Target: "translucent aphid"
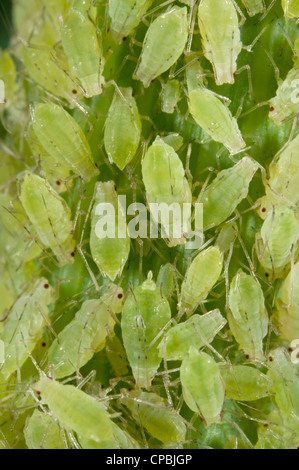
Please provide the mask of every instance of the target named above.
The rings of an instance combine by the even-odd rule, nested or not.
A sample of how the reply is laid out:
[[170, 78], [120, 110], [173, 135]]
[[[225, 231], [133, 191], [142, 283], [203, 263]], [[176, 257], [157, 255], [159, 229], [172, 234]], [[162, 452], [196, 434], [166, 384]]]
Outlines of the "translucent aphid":
[[255, 449], [297, 449], [299, 441], [298, 438], [298, 430], [294, 429], [294, 422], [290, 422], [287, 416], [282, 416], [281, 412], [274, 408], [270, 413], [266, 415], [268, 423], [261, 423], [258, 427], [258, 440], [255, 446]]
[[8, 318], [0, 335], [0, 339], [5, 343], [5, 361], [0, 367], [0, 375], [6, 380], [25, 363], [29, 355], [33, 350], [43, 334], [43, 329], [49, 321], [49, 315], [48, 306], [54, 301], [53, 290], [46, 278], [40, 278], [35, 284], [34, 288], [29, 292], [20, 297], [13, 306]]
[[35, 410], [32, 415], [27, 421], [24, 430], [24, 435], [26, 444], [29, 449], [66, 449], [62, 431], [58, 423], [50, 416], [38, 410]]
[[113, 332], [115, 321], [113, 314], [119, 313], [122, 307], [123, 295], [122, 289], [112, 285], [104, 295], [99, 299], [93, 299], [85, 301], [75, 316], [59, 334], [51, 345], [48, 351], [48, 361], [56, 379], [65, 377], [77, 371], [93, 357], [94, 353], [98, 352], [105, 347], [106, 338], [109, 331]]
[[269, 110], [269, 116], [278, 126], [282, 126], [286, 120], [291, 119], [299, 114], [299, 67], [297, 66], [289, 71], [284, 81], [280, 82], [278, 87], [276, 91], [276, 96], [272, 98], [269, 102], [270, 109]]
[[0, 50], [0, 80], [2, 81], [3, 95], [2, 100], [0, 100], [0, 103], [4, 104], [9, 104], [13, 99], [16, 86], [16, 80], [17, 76], [16, 69], [14, 62], [10, 54], [6, 51]]
[[110, 181], [108, 182], [98, 182], [95, 187], [94, 204], [91, 217], [90, 248], [93, 259], [104, 276], [108, 276], [113, 281], [121, 274], [130, 252], [130, 241], [127, 230], [125, 210], [119, 202], [114, 182]]
[[282, 277], [288, 264], [290, 263], [292, 250], [295, 246], [299, 238], [299, 223], [293, 209], [285, 206], [274, 206], [272, 210], [268, 215], [263, 224], [260, 233], [256, 234], [256, 249], [259, 261], [269, 277], [273, 279]]
[[78, 436], [79, 442], [83, 449], [139, 449], [140, 447], [137, 441], [130, 436], [126, 431], [122, 430], [119, 426], [112, 422], [113, 437], [109, 439], [103, 440], [100, 443], [94, 440], [86, 438], [82, 436]]
[[35, 104], [32, 123], [34, 132], [40, 143], [51, 156], [52, 154], [55, 161], [60, 160], [65, 165], [70, 167], [74, 174], [80, 176], [83, 180], [88, 181], [99, 173], [99, 171], [94, 163], [89, 145], [85, 136], [79, 125], [71, 115], [61, 106], [51, 103], [39, 104]]
[[189, 315], [193, 313], [201, 301], [205, 300], [206, 297], [217, 281], [221, 273], [223, 265], [223, 256], [218, 247], [209, 247], [198, 254], [193, 260], [186, 273], [181, 289], [180, 301], [179, 302], [180, 311], [185, 312]]
[[138, 25], [142, 17], [150, 6], [153, 0], [109, 0], [109, 7], [108, 12], [111, 19], [110, 27], [112, 32], [113, 37], [116, 43], [121, 43], [121, 41], [133, 32], [133, 31]]
[[142, 162], [142, 176], [146, 191], [147, 202], [150, 204], [151, 216], [156, 224], [160, 223], [162, 230], [162, 236], [167, 239], [170, 246], [187, 243], [185, 234], [190, 232], [190, 225], [191, 213], [184, 212], [184, 203], [192, 204], [192, 195], [187, 181], [184, 175], [184, 170], [183, 165], [179, 157], [172, 147], [166, 143], [158, 136], [146, 153]]
[[281, 206], [285, 205], [286, 206], [299, 205], [299, 193], [298, 189], [299, 167], [299, 154], [298, 150], [299, 142], [299, 135], [294, 138], [278, 156], [274, 158], [269, 167], [269, 178], [264, 183], [265, 185], [266, 195], [259, 199], [260, 203], [259, 214], [264, 220], [273, 209], [273, 206], [279, 205]]
[[226, 252], [230, 249], [231, 245], [235, 239], [236, 238], [236, 234], [237, 228], [234, 223], [228, 223], [230, 224], [225, 224], [221, 229], [217, 237], [216, 244], [222, 253]]
[[254, 278], [240, 270], [233, 279], [230, 286], [229, 295], [229, 309], [227, 316], [229, 326], [239, 346], [250, 359], [255, 360], [261, 360], [264, 358], [263, 349], [263, 339], [266, 335], [268, 330], [268, 319], [263, 292], [260, 286]]
[[282, 333], [282, 336], [290, 342], [299, 337], [299, 293], [298, 289], [299, 281], [299, 262], [297, 262], [292, 268], [283, 282], [276, 298], [277, 318], [280, 332]]
[[[89, 17], [89, 15], [96, 17], [96, 11], [88, 11], [88, 3], [83, 1], [79, 8], [78, 2], [73, 4], [69, 10], [63, 23], [63, 27], [61, 31], [61, 37], [63, 48], [68, 59], [69, 68], [73, 76], [79, 80], [83, 87], [85, 95], [88, 97], [99, 95], [102, 91], [102, 87], [104, 80], [102, 76], [102, 72], [104, 65], [104, 59], [102, 55], [100, 40], [96, 27]], [[82, 40], [82, 38], [88, 38], [88, 40]], [[94, 6], [92, 10], [96, 10]]]
[[133, 96], [133, 92], [132, 88], [120, 88], [121, 95], [116, 91], [105, 122], [104, 141], [105, 149], [111, 163], [115, 163], [122, 171], [126, 166], [134, 158], [140, 142], [142, 127], [136, 102]]
[[109, 335], [106, 339], [106, 346], [105, 350], [107, 358], [111, 365], [116, 377], [124, 376], [128, 374], [128, 367], [129, 365], [127, 359], [125, 350], [121, 340], [116, 336]]
[[26, 171], [21, 190], [20, 199], [25, 210], [38, 235], [41, 242], [46, 248], [51, 248], [61, 266], [75, 262], [72, 255], [75, 246], [75, 242], [72, 237], [72, 233], [71, 211], [64, 199], [56, 193], [54, 189], [42, 178], [32, 173]]
[[265, 9], [265, 4], [264, 0], [242, 0], [243, 5], [244, 5], [249, 16], [254, 16], [259, 13], [262, 13]]
[[234, 365], [230, 366], [224, 365], [221, 373], [223, 379], [226, 387], [226, 397], [232, 399], [240, 401], [253, 401], [268, 396], [272, 393], [273, 381], [266, 375], [261, 372], [256, 368], [250, 366], [240, 365]]
[[217, 176], [213, 181], [204, 191], [197, 202], [203, 202], [203, 226], [205, 230], [216, 226], [225, 221], [234, 211], [242, 200], [248, 195], [249, 185], [254, 175], [258, 168], [258, 164], [252, 159], [248, 157], [243, 157], [237, 164], [230, 168], [220, 171]]
[[170, 408], [166, 400], [154, 393], [150, 393], [136, 390], [136, 391], [125, 392], [123, 397], [121, 398], [121, 402], [125, 404], [132, 414], [133, 418], [154, 437], [164, 443], [170, 442], [174, 442], [178, 443], [185, 440], [186, 432], [186, 426], [180, 415]]
[[133, 372], [137, 387], [149, 388], [152, 380], [156, 373], [160, 364], [161, 360], [158, 354], [158, 347], [162, 338], [155, 339], [157, 336], [167, 324], [171, 317], [171, 312], [169, 304], [166, 298], [161, 296], [161, 292], [152, 279], [150, 272], [147, 280], [128, 295], [123, 307], [121, 320], [122, 334], [124, 344], [129, 362]]
[[198, 349], [203, 347], [212, 342], [214, 338], [227, 322], [218, 309], [215, 309], [203, 315], [194, 314], [186, 322], [180, 323], [169, 329], [165, 335], [159, 346], [159, 356], [168, 360], [183, 360], [187, 354], [191, 345]]
[[146, 34], [144, 41], [139, 63], [135, 72], [135, 78], [141, 81], [145, 87], [148, 87], [153, 80], [171, 67], [178, 59], [183, 52], [188, 36], [187, 7], [181, 8], [174, 6], [154, 20], [151, 24]]
[[298, 0], [281, 0], [281, 2], [285, 17], [287, 20], [293, 18], [298, 18], [299, 16], [299, 4]]
[[177, 152], [182, 146], [184, 142], [184, 140], [182, 136], [181, 136], [177, 133], [172, 133], [162, 137], [162, 140], [168, 145], [172, 147]]
[[168, 81], [165, 85], [162, 90], [161, 99], [161, 103], [162, 111], [166, 113], [171, 114], [175, 111], [177, 104], [179, 101], [181, 97], [181, 85], [179, 81], [180, 80], [173, 79]]
[[[240, 33], [237, 13], [234, 4], [231, 0], [201, 0], [198, 9], [198, 22], [202, 40], [202, 45], [205, 57], [210, 61], [213, 67], [217, 86], [226, 83], [234, 84], [234, 74], [236, 70], [236, 60], [242, 48], [242, 44], [240, 38]], [[215, 14], [217, 11], [217, 17]]]
[[210, 355], [203, 352], [199, 352], [195, 347], [191, 346], [188, 355], [184, 358], [180, 370], [180, 376], [183, 392], [183, 396], [186, 403], [191, 410], [200, 414], [203, 418], [207, 427], [214, 423], [220, 423], [222, 410], [225, 396], [225, 390], [224, 383], [222, 379], [219, 366]]
[[108, 413], [102, 404], [89, 395], [72, 385], [63, 385], [56, 381], [43, 376], [35, 385], [34, 388], [41, 397], [41, 401], [48, 406], [50, 410], [63, 427], [68, 427], [84, 438], [93, 440], [99, 443], [113, 438], [113, 424]]
[[157, 283], [157, 287], [160, 287], [163, 296], [167, 298], [168, 298], [172, 295], [174, 288], [174, 272], [171, 264], [169, 263], [168, 263], [162, 266], [161, 266], [158, 274]]

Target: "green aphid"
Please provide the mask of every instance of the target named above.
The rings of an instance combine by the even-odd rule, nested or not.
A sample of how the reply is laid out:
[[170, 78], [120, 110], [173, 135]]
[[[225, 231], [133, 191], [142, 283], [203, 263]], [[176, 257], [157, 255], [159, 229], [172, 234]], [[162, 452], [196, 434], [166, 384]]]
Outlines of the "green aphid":
[[112, 31], [112, 36], [116, 43], [120, 44], [123, 39], [130, 35], [140, 22], [142, 17], [146, 12], [152, 3], [153, 0], [109, 0], [109, 7], [108, 12], [111, 19], [111, 23], [110, 27]]
[[175, 151], [176, 152], [183, 146], [184, 140], [182, 136], [181, 136], [177, 133], [172, 133], [162, 137], [162, 140], [168, 145], [172, 147]]
[[161, 266], [158, 274], [157, 283], [157, 287], [160, 287], [162, 294], [165, 298], [169, 298], [172, 294], [174, 290], [174, 271], [172, 265], [168, 263], [162, 266]]
[[264, 0], [242, 0], [243, 5], [244, 5], [249, 16], [254, 16], [259, 13], [263, 13], [261, 12], [265, 11], [265, 4]]
[[290, 342], [299, 337], [299, 294], [298, 290], [299, 280], [299, 262], [290, 267], [292, 268], [283, 282], [276, 298], [276, 305], [277, 311], [275, 315], [282, 337]]
[[293, 18], [298, 18], [299, 16], [299, 1], [297, 0], [281, 0], [281, 2], [285, 17], [287, 20]]
[[299, 111], [299, 67], [297, 66], [291, 69], [290, 69], [284, 81], [280, 82], [276, 92], [276, 96], [272, 98], [269, 102], [270, 107], [269, 112], [269, 116], [279, 127], [286, 123], [286, 121], [293, 118], [297, 116]]
[[162, 338], [161, 333], [168, 323], [171, 317], [171, 312], [169, 304], [166, 298], [161, 296], [161, 292], [152, 279], [151, 271], [147, 280], [128, 295], [123, 307], [121, 320], [122, 334], [124, 344], [129, 362], [138, 388], [149, 388], [154, 377], [159, 367], [161, 360], [158, 353], [159, 344]]
[[162, 111], [165, 113], [169, 114], [173, 114], [181, 97], [181, 85], [179, 81], [180, 80], [172, 79], [167, 82], [162, 90], [161, 99], [161, 103]]
[[0, 79], [2, 83], [0, 86], [1, 91], [0, 92], [0, 104], [5, 104], [6, 106], [10, 104], [13, 99], [16, 88], [17, 73], [16, 69], [15, 64], [10, 54], [6, 51], [0, 50]]
[[234, 365], [230, 366], [224, 365], [220, 372], [226, 386], [226, 397], [234, 400], [243, 401], [252, 401], [257, 400], [272, 394], [273, 381], [266, 375], [261, 372], [256, 368], [250, 366], [240, 365]]
[[35, 410], [32, 415], [27, 421], [24, 430], [24, 435], [26, 444], [29, 449], [65, 449], [66, 447], [63, 436], [63, 432], [58, 423], [50, 416], [38, 410]]
[[100, 442], [90, 439], [84, 437], [79, 435], [78, 439], [82, 449], [139, 449], [140, 447], [137, 441], [125, 431], [120, 428], [119, 426], [112, 422], [112, 428], [113, 434], [112, 438], [105, 440], [105, 439]]

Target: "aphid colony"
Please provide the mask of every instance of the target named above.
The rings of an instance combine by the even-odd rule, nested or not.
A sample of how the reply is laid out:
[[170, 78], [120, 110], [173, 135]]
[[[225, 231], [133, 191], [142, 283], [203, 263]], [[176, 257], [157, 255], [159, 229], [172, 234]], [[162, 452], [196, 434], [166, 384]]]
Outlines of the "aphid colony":
[[[9, 49], [0, 51], [0, 217], [1, 221], [0, 346], [4, 357], [0, 357], [0, 448], [86, 448], [90, 449], [187, 448], [297, 448], [299, 444], [299, 374], [290, 343], [299, 338], [299, 214], [299, 147], [297, 117], [299, 106], [298, 29], [299, 1], [199, 0], [176, 1], [140, 0], [15, 0], [13, 8], [13, 35]], [[145, 225], [145, 236], [139, 236], [149, 213], [158, 237]], [[202, 223], [198, 234], [195, 207], [201, 207]], [[198, 248], [189, 243], [195, 231], [202, 241]], [[119, 195], [134, 208], [129, 211], [120, 203]], [[153, 210], [159, 205], [173, 208], [169, 212]], [[183, 216], [177, 220], [175, 206]], [[117, 233], [109, 228], [113, 220]], [[131, 235], [138, 225], [139, 235]]]

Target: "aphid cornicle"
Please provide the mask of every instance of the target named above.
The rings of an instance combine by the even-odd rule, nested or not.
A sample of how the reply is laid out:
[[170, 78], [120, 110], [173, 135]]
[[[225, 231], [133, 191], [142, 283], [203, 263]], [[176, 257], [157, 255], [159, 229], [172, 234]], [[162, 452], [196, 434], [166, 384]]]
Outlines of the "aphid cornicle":
[[62, 161], [65, 165], [70, 167], [74, 174], [80, 176], [83, 180], [88, 182], [93, 177], [98, 175], [99, 171], [94, 163], [89, 145], [85, 136], [79, 125], [71, 115], [61, 106], [50, 102], [43, 104], [39, 103], [34, 106], [32, 125], [34, 132], [40, 143], [50, 155], [53, 155], [54, 159]]
[[153, 80], [171, 67], [178, 59], [183, 52], [188, 36], [187, 7], [180, 8], [175, 6], [156, 18], [150, 26], [145, 37], [139, 63], [135, 72], [135, 78], [139, 80], [143, 83], [144, 87], [148, 87]]
[[272, 393], [273, 381], [266, 375], [261, 372], [256, 368], [250, 366], [240, 365], [234, 365], [230, 366], [224, 365], [221, 369], [221, 374], [226, 387], [226, 397], [232, 399], [240, 401], [253, 401], [269, 395]]
[[116, 91], [105, 123], [104, 140], [105, 149], [108, 155], [110, 162], [116, 164], [122, 171], [136, 154], [140, 141], [142, 127], [136, 102], [133, 96], [133, 92], [132, 88], [120, 88], [121, 96], [118, 91]]
[[35, 284], [32, 290], [26, 294], [22, 295], [13, 306], [8, 318], [0, 335], [0, 339], [4, 342], [5, 348], [5, 360], [3, 364], [0, 364], [0, 375], [6, 380], [19, 368], [23, 365], [43, 334], [43, 329], [49, 319], [49, 314], [48, 307], [54, 300], [53, 289], [49, 284], [47, 279], [41, 277]]
[[293, 18], [298, 18], [299, 16], [299, 4], [298, 0], [281, 0], [281, 2], [285, 17], [287, 20]]
[[284, 81], [280, 82], [278, 87], [276, 91], [276, 96], [272, 98], [269, 102], [270, 107], [269, 110], [269, 116], [278, 126], [282, 126], [289, 119], [291, 119], [298, 115], [299, 111], [299, 67], [295, 66], [294, 68], [290, 69]]
[[64, 442], [63, 437], [62, 431], [58, 423], [50, 416], [38, 410], [35, 410], [32, 415], [27, 421], [24, 430], [24, 435], [27, 447], [30, 449], [65, 449], [66, 447]]
[[71, 254], [74, 250], [75, 244], [71, 234], [72, 230], [71, 211], [64, 199], [56, 193], [54, 189], [42, 178], [32, 173], [26, 171], [21, 190], [20, 199], [25, 210], [38, 235], [43, 246], [52, 250], [61, 266], [68, 264], [73, 263], [74, 259]]
[[214, 180], [204, 191], [198, 200], [198, 202], [203, 202], [203, 224], [204, 230], [214, 227], [225, 221], [234, 211], [242, 200], [247, 196], [250, 182], [258, 168], [258, 164], [252, 159], [248, 157], [244, 157], [237, 164], [230, 168], [220, 171]]
[[142, 15], [144, 15], [152, 3], [153, 0], [109, 0], [109, 7], [108, 12], [111, 19], [111, 24], [110, 26], [112, 33], [115, 42], [119, 44], [122, 40], [132, 33], [132, 32], [138, 25], [141, 19]]
[[115, 285], [111, 285], [106, 293], [99, 299], [92, 299], [84, 302], [72, 321], [61, 331], [51, 345], [48, 352], [48, 362], [52, 367], [53, 373], [56, 379], [65, 377], [77, 371], [93, 357], [94, 353], [99, 351], [104, 348], [108, 331], [109, 330], [113, 331], [115, 321], [112, 315], [121, 312], [123, 294], [122, 289]]
[[[95, 24], [89, 19], [89, 15], [95, 13], [91, 16], [96, 16], [96, 12], [87, 12], [88, 5], [85, 1], [80, 6], [75, 1], [69, 10], [63, 23], [63, 27], [61, 31], [61, 41], [68, 60], [69, 67], [72, 75], [80, 81], [84, 89], [85, 94], [88, 98], [102, 93], [102, 86], [104, 82], [102, 72], [104, 65], [104, 59], [101, 52], [100, 38], [98, 36]], [[88, 38], [88, 40], [81, 40], [84, 38]]]
[[121, 317], [122, 336], [128, 359], [133, 372], [137, 387], [149, 388], [151, 385], [151, 381], [157, 372], [161, 359], [158, 354], [158, 348], [161, 338], [152, 343], [171, 318], [171, 312], [169, 304], [166, 298], [161, 296], [161, 292], [152, 279], [152, 273], [150, 272], [146, 281], [129, 294], [124, 304]]
[[263, 12], [265, 9], [265, 4], [264, 0], [242, 0], [243, 5], [244, 5], [249, 16], [254, 16], [259, 13]]
[[263, 292], [259, 284], [254, 280], [252, 276], [244, 273], [240, 270], [233, 279], [230, 286], [229, 297], [229, 310], [227, 313], [227, 317], [230, 329], [241, 349], [253, 360], [261, 360], [264, 358], [263, 347], [263, 339], [266, 335], [268, 330], [268, 317], [265, 305]]
[[170, 408], [165, 399], [154, 393], [150, 393], [137, 390], [128, 392], [124, 392], [124, 396], [121, 400], [131, 412], [135, 420], [141, 424], [152, 436], [164, 443], [171, 442], [177, 443], [185, 440], [186, 431], [186, 427], [182, 418]]
[[198, 349], [203, 347], [212, 342], [217, 333], [222, 329], [227, 322], [218, 309], [216, 309], [203, 315], [193, 314], [186, 322], [180, 323], [171, 328], [166, 332], [165, 337], [161, 342], [159, 346], [159, 356], [168, 360], [182, 360], [188, 353], [191, 344]]
[[130, 249], [130, 240], [127, 232], [126, 217], [124, 209], [119, 202], [114, 181], [107, 182], [98, 182], [95, 187], [94, 204], [91, 217], [90, 248], [93, 259], [104, 276], [108, 276], [113, 281], [121, 273], [129, 255]]
[[193, 260], [186, 273], [185, 278], [182, 284], [179, 306], [181, 312], [186, 312], [188, 316], [193, 313], [201, 301], [204, 300], [217, 281], [221, 273], [223, 264], [223, 256], [218, 247], [209, 247], [198, 254]]
[[214, 423], [221, 423], [221, 413], [223, 406], [225, 395], [225, 387], [221, 375], [219, 366], [209, 354], [198, 351], [195, 347], [191, 346], [188, 354], [183, 361], [180, 370], [180, 375], [184, 399], [189, 408], [195, 412], [201, 414], [207, 427]]
[[205, 56], [211, 63], [213, 67], [215, 76], [216, 84], [221, 85], [224, 83], [234, 83], [234, 74], [236, 70], [236, 60], [242, 48], [242, 44], [240, 40], [240, 33], [237, 13], [232, 0], [201, 0], [198, 9], [198, 22], [202, 40], [202, 45]]

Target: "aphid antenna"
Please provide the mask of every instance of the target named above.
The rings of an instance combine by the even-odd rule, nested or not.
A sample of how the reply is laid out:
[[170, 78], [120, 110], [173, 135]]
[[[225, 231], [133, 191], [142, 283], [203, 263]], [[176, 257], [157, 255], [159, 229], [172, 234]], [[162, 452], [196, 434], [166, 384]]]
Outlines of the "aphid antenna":
[[252, 50], [255, 45], [259, 40], [260, 38], [268, 28], [274, 20], [274, 18], [271, 22], [264, 26], [260, 32], [258, 34], [252, 43], [248, 45], [243, 45], [243, 49], [249, 52], [252, 52]]

